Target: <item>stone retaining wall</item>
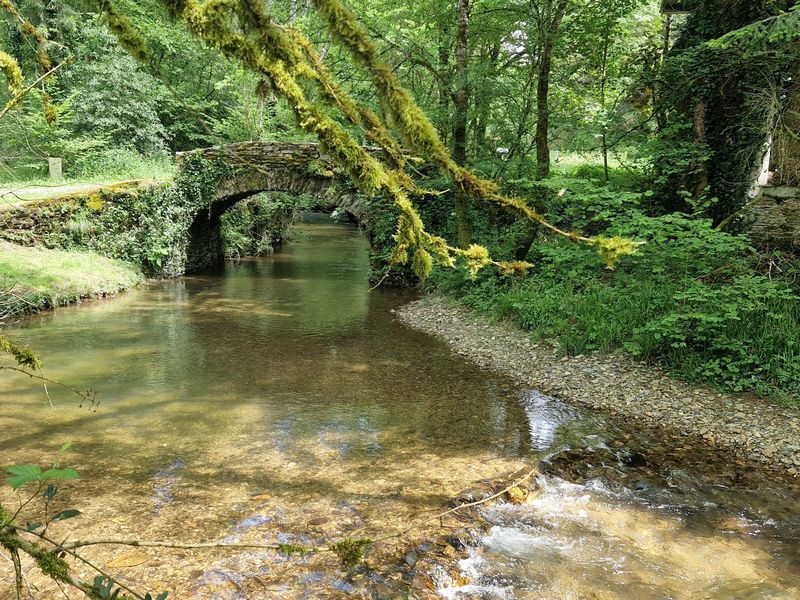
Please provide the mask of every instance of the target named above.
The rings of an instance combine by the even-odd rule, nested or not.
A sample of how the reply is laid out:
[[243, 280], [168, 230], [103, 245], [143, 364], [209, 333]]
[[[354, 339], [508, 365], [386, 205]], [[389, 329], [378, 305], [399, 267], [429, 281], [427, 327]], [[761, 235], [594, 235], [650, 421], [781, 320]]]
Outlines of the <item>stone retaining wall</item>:
[[751, 222], [749, 228], [750, 235], [754, 242], [761, 246], [775, 247], [787, 250], [800, 251], [800, 188], [788, 186], [765, 186], [760, 191], [759, 196], [749, 210], [749, 218]]

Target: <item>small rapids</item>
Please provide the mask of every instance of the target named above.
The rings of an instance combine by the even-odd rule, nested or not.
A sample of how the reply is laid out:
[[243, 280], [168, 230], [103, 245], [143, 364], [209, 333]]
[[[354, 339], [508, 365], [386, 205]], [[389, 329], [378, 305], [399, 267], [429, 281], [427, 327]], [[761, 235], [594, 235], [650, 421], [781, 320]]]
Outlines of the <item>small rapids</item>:
[[[534, 448], [544, 452], [542, 466], [544, 472], [564, 453], [579, 461], [590, 476], [580, 483], [572, 483], [557, 475], [539, 475], [529, 499], [521, 505], [502, 503], [481, 509], [487, 529], [458, 563], [458, 575], [440, 571], [435, 578], [440, 596], [452, 600], [474, 599], [497, 600], [520, 598], [576, 599], [591, 598], [616, 599], [710, 598], [729, 599], [800, 599], [800, 557], [797, 546], [800, 522], [797, 511], [785, 521], [786, 513], [769, 504], [768, 492], [726, 485], [712, 476], [691, 474], [672, 467], [654, 465], [645, 470], [641, 455], [624, 447], [613, 452], [600, 434], [579, 435], [568, 427], [582, 418], [578, 410], [532, 390], [520, 394], [528, 416]], [[620, 475], [638, 472], [632, 484], [620, 483]], [[576, 454], [570, 443], [580, 442], [582, 451]]]

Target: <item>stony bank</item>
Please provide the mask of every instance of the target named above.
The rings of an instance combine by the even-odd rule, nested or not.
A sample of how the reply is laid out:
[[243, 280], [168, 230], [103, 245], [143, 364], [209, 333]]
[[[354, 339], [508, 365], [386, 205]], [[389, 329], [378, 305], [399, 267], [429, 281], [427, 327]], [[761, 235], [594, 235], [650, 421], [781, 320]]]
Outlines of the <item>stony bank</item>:
[[501, 372], [520, 383], [562, 400], [586, 406], [636, 421], [646, 427], [667, 430], [702, 439], [711, 446], [730, 451], [738, 460], [793, 478], [800, 477], [800, 412], [795, 409], [777, 406], [769, 401], [750, 396], [722, 394], [672, 379], [655, 367], [637, 362], [621, 354], [560, 357], [554, 347], [532, 341], [525, 333], [507, 324], [491, 322], [438, 295], [431, 295], [397, 310], [397, 317], [405, 324], [443, 339], [453, 350], [481, 366]]

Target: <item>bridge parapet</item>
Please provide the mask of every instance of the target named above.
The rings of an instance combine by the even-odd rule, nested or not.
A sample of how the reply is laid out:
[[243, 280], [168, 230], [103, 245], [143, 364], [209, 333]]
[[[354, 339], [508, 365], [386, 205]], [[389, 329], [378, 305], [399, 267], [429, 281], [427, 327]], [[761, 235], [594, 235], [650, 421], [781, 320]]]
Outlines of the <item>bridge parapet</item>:
[[[319, 144], [310, 142], [264, 141], [248, 141], [183, 152], [176, 153], [176, 160], [179, 170], [187, 155], [199, 154], [211, 161], [222, 161], [234, 168], [254, 168], [260, 171], [269, 169], [276, 170], [301, 170], [316, 162], [322, 163], [328, 166], [333, 166], [333, 162], [330, 157], [322, 152]], [[376, 154], [381, 152], [381, 148], [371, 147], [363, 147], [369, 154]]]

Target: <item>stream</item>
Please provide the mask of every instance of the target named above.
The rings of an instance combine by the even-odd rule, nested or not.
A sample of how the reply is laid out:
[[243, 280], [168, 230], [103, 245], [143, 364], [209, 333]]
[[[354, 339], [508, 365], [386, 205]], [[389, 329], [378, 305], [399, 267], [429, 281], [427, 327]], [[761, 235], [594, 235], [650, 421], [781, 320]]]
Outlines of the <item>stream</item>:
[[[64, 484], [53, 509], [78, 508], [82, 516], [53, 525], [57, 537], [116, 537], [193, 542], [275, 543], [323, 546], [346, 537], [382, 539], [368, 551], [366, 566], [347, 572], [330, 552], [292, 557], [266, 550], [179, 550], [97, 546], [84, 553], [138, 589], [170, 592], [170, 598], [400, 598], [404, 597], [582, 599], [800, 599], [800, 496], [796, 485], [773, 480], [685, 439], [657, 435], [520, 387], [455, 355], [442, 342], [398, 324], [391, 311], [415, 297], [406, 290], [369, 290], [367, 242], [354, 227], [313, 215], [293, 229], [292, 240], [273, 256], [228, 263], [222, 271], [150, 283], [111, 300], [86, 303], [25, 319], [6, 333], [42, 353], [46, 376], [77, 388], [97, 390], [98, 405], [89, 407], [68, 391], [50, 385], [51, 408], [42, 387], [27, 378], [4, 373], [0, 379], [0, 464], [59, 462], [77, 468], [82, 479]], [[481, 525], [427, 523], [408, 533], [409, 526], [447, 508], [449, 500], [476, 482], [528, 468], [542, 464], [530, 500], [520, 505], [500, 503], [479, 508]], [[0, 557], [0, 599], [13, 596], [11, 562]], [[472, 531], [470, 540], [442, 552], [449, 534]], [[63, 597], [29, 569], [44, 598]], [[0, 501], [16, 502], [4, 486]], [[57, 450], [67, 441], [73, 447], [61, 456]]]

